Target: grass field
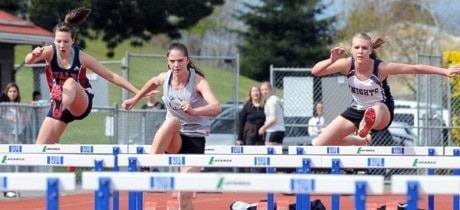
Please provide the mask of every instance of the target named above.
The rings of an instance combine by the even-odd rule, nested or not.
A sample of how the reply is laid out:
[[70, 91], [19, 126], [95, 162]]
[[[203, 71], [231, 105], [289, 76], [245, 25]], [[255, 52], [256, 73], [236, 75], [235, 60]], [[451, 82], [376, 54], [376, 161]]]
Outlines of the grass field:
[[[82, 144], [89, 143], [112, 143], [112, 138], [104, 135], [106, 117], [111, 113], [97, 112], [91, 114], [88, 118], [82, 121], [75, 121], [68, 126], [59, 143], [78, 143]], [[231, 99], [233, 95], [233, 91], [232, 72], [218, 67], [214, 65], [199, 62], [215, 94], [221, 103], [225, 103]], [[164, 55], [166, 50], [158, 48], [152, 45], [146, 45], [142, 47], [131, 47], [128, 42], [124, 42], [116, 49], [114, 58], [108, 59], [105, 55], [107, 51], [103, 42], [92, 41], [88, 41], [86, 52], [101, 61], [119, 61], [128, 53], [155, 54]], [[135, 86], [140, 89], [146, 81], [157, 74], [166, 70], [166, 59], [132, 59], [129, 64], [129, 81]], [[33, 74], [30, 67], [25, 67], [18, 70], [16, 74], [16, 82], [19, 86], [21, 91], [22, 103], [30, 104], [31, 100], [31, 95], [33, 91]], [[240, 76], [239, 81], [238, 92], [240, 101], [244, 99], [250, 86], [259, 82]], [[117, 86], [109, 84], [109, 104], [121, 104], [121, 89]], [[18, 45], [15, 49], [15, 64], [21, 64], [26, 54], [30, 52], [32, 48], [28, 45]], [[121, 75], [121, 65], [107, 65], [107, 67], [116, 73]], [[138, 103], [138, 109], [146, 101]]]

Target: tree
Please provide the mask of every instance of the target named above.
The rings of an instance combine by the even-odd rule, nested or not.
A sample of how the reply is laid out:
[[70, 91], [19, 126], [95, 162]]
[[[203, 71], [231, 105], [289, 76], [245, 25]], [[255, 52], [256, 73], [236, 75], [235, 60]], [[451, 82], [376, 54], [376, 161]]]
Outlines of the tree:
[[[52, 30], [59, 21], [63, 21], [66, 13], [72, 9], [83, 6], [93, 9], [92, 13], [85, 23], [78, 27], [80, 34], [84, 37], [95, 39], [101, 37], [106, 44], [109, 51], [107, 57], [113, 57], [113, 50], [123, 41], [130, 39], [133, 46], [142, 45], [145, 41], [149, 41], [153, 35], [162, 34], [166, 34], [172, 39], [176, 39], [181, 37], [180, 30], [194, 26], [199, 21], [212, 13], [215, 6], [223, 4], [223, 0], [189, 0], [185, 2], [180, 0], [119, 0], [115, 1], [107, 0], [94, 0], [72, 1], [50, 0], [33, 0], [28, 8], [30, 18], [35, 24], [48, 30]], [[84, 47], [84, 43], [78, 43]]]
[[320, 4], [321, 0], [260, 0], [261, 3], [256, 5], [248, 3], [244, 4], [247, 9], [237, 14], [237, 17], [247, 25], [248, 29], [245, 31], [240, 31], [244, 41], [239, 47], [241, 58], [240, 66], [242, 74], [249, 77], [260, 81], [269, 79], [269, 66], [272, 64], [276, 66], [287, 67], [300, 67], [311, 66], [319, 60], [328, 57], [329, 53], [328, 46], [332, 42], [332, 38], [335, 30], [329, 26], [336, 18], [332, 17], [320, 20], [316, 18], [325, 9], [324, 5]]

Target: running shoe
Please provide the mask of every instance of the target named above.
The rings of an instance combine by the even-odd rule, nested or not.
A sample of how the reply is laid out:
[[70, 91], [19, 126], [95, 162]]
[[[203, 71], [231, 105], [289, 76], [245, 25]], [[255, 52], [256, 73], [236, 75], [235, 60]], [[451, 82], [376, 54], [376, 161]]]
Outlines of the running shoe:
[[364, 118], [360, 127], [359, 132], [358, 130], [358, 135], [362, 138], [366, 137], [369, 132], [371, 129], [375, 121], [376, 113], [375, 115], [375, 110], [371, 107], [370, 107], [365, 111], [364, 116]]
[[52, 101], [51, 99], [52, 107], [52, 116], [55, 118], [60, 118], [62, 114], [62, 87], [59, 85], [54, 84], [52, 88], [51, 95]]

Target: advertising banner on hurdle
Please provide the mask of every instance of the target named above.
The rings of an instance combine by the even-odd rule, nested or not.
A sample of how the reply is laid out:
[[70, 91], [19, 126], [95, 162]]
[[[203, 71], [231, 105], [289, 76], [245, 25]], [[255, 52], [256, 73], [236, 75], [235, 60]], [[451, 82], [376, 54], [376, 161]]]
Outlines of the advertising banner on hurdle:
[[323, 193], [327, 194], [336, 193], [354, 194], [356, 190], [356, 181], [363, 181], [367, 182], [366, 189], [366, 193], [371, 194], [384, 194], [384, 182], [383, 177], [377, 176], [349, 175], [338, 176], [334, 175], [311, 175], [289, 174], [277, 174], [276, 176], [268, 174], [243, 174], [223, 173], [219, 174], [215, 173], [189, 173], [185, 174], [177, 173], [143, 173], [121, 172], [116, 173], [110, 172], [83, 172], [82, 177], [83, 177], [82, 188], [86, 190], [99, 190], [100, 178], [110, 178], [110, 190], [123, 191], [189, 191], [212, 192], [274, 192], [297, 193]]
[[12, 145], [0, 145], [0, 153], [15, 153], [38, 154], [46, 153], [53, 154], [113, 154], [113, 149], [115, 148], [119, 149], [119, 153], [128, 153], [128, 145], [90, 145], [68, 144], [46, 144], [42, 145], [30, 144], [14, 144]]

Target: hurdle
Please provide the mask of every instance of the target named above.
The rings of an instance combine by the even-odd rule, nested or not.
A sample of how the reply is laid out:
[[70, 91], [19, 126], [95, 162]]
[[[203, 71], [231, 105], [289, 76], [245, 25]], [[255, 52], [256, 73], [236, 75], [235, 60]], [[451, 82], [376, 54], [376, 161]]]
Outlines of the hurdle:
[[[460, 177], [456, 176], [434, 176], [430, 175], [420, 176], [394, 175], [392, 178], [392, 183], [391, 192], [394, 194], [406, 194], [407, 202], [408, 206], [407, 207], [408, 210], [418, 210], [418, 202], [417, 204], [419, 194], [435, 194], [460, 195]], [[458, 210], [459, 208], [459, 203], [454, 201], [453, 209]]]
[[0, 190], [3, 191], [26, 190], [29, 191], [46, 191], [47, 210], [59, 210], [59, 190], [70, 191], [75, 190], [75, 173], [8, 173], [0, 173]]
[[[288, 174], [278, 174], [275, 176], [271, 174], [264, 174], [196, 173], [183, 174], [175, 173], [140, 173], [120, 172], [116, 173], [110, 172], [83, 172], [83, 181], [82, 188], [86, 190], [93, 190], [98, 192], [97, 195], [95, 209], [102, 210], [108, 209], [108, 196], [111, 190], [124, 191], [193, 191], [198, 190], [204, 192], [271, 192], [294, 193], [303, 193], [326, 194], [334, 193], [355, 194], [355, 204], [357, 210], [365, 210], [366, 195], [370, 194], [375, 195], [384, 193], [384, 186], [383, 177], [378, 176], [350, 175], [339, 176], [329, 175], [310, 175]], [[129, 210], [135, 210], [136, 206], [130, 199], [129, 204]], [[303, 209], [309, 209], [310, 205], [305, 205]]]
[[[90, 167], [94, 167], [94, 171], [102, 171], [103, 167], [109, 167], [113, 168], [113, 171], [119, 171], [118, 162], [118, 153], [125, 153], [128, 151], [129, 145], [104, 145], [106, 144], [94, 145], [66, 144], [45, 144], [41, 145], [31, 144], [13, 144], [11, 145], [0, 145], [0, 154], [2, 158], [0, 165], [23, 165], [44, 166], [48, 166], [52, 167], [57, 166], [67, 166]], [[115, 210], [119, 209], [119, 192], [113, 192], [113, 206]], [[78, 155], [76, 159], [74, 157]], [[34, 161], [31, 164], [30, 161]]]
[[[256, 155], [260, 154], [279, 155], [283, 154], [282, 146], [205, 146], [205, 154], [233, 155], [246, 155], [251, 154]], [[129, 154], [146, 154], [146, 151], [150, 151], [152, 145], [136, 145], [136, 147], [130, 147], [128, 151]], [[137, 200], [137, 205], [142, 207], [143, 197], [142, 192], [129, 192], [129, 200]], [[267, 195], [267, 206], [269, 209], [274, 207], [274, 197], [273, 193], [268, 192]], [[137, 171], [137, 164], [130, 166], [129, 171]], [[267, 173], [273, 173], [274, 171], [272, 167], [267, 167]]]

